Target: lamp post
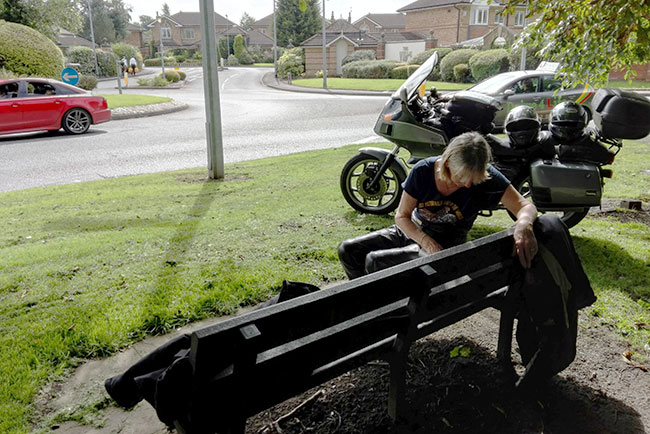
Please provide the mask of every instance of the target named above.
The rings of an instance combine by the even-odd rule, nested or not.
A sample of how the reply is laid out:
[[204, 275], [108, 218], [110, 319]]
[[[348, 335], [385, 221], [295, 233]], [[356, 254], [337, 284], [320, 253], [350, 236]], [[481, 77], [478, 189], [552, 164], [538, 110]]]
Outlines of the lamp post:
[[164, 54], [163, 38], [162, 23], [162, 16], [158, 16], [158, 12], [156, 12], [157, 16], [157, 20], [159, 24], [160, 47], [161, 63], [162, 74], [162, 78], [165, 78]]
[[325, 4], [326, 0], [323, 0], [323, 7], [322, 30], [322, 45], [323, 67], [323, 88], [327, 90], [327, 68], [326, 45], [326, 25]]
[[277, 79], [278, 74], [277, 73], [277, 40], [276, 17], [276, 0], [273, 0], [273, 38], [274, 44], [273, 48], [274, 68], [274, 75]]
[[93, 21], [92, 16], [91, 0], [88, 0], [87, 5], [88, 3], [89, 19], [91, 35], [91, 39], [93, 46], [93, 54], [94, 58], [95, 70], [97, 77], [99, 77], [99, 71], [97, 59], [96, 48], [94, 33]]

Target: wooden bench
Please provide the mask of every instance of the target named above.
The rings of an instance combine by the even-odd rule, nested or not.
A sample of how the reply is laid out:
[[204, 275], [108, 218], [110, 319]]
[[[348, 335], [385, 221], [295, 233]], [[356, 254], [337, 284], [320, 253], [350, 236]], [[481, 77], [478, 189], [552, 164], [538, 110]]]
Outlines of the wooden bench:
[[190, 358], [193, 369], [192, 393], [188, 411], [174, 424], [180, 433], [243, 433], [248, 417], [373, 360], [384, 359], [390, 363], [389, 415], [396, 420], [405, 413], [405, 374], [408, 351], [413, 342], [488, 307], [495, 307], [501, 311], [497, 356], [500, 362], [511, 366], [510, 357], [514, 311], [507, 289], [514, 268], [512, 228], [429, 256], [418, 259], [320, 291], [236, 317], [193, 333]]

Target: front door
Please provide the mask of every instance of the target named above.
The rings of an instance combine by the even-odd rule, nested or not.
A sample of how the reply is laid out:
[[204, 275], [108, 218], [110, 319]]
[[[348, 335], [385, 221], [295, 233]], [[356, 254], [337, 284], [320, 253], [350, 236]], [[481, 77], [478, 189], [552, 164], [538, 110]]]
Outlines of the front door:
[[348, 52], [348, 45], [346, 40], [340, 39], [336, 44], [336, 71], [338, 76], [342, 76], [342, 60], [347, 56]]

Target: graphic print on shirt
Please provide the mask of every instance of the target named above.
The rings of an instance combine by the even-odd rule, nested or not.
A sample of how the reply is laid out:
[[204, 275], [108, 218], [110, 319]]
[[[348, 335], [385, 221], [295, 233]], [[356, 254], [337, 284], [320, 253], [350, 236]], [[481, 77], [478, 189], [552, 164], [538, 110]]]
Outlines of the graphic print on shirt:
[[457, 204], [448, 200], [432, 200], [418, 204], [418, 212], [413, 214], [419, 221], [417, 222], [421, 227], [423, 222], [427, 224], [455, 224], [464, 219], [463, 215]]

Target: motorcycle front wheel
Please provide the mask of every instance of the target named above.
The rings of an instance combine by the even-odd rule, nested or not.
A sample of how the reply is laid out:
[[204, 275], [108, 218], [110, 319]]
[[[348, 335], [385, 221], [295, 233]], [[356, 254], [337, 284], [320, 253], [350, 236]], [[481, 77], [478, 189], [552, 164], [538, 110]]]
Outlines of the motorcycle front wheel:
[[402, 192], [403, 177], [391, 167], [387, 168], [385, 172], [374, 186], [369, 185], [381, 166], [381, 161], [369, 155], [363, 154], [357, 154], [348, 161], [343, 168], [340, 178], [340, 185], [343, 196], [350, 206], [361, 212], [379, 215], [387, 214], [397, 208]]
[[[584, 209], [573, 211], [559, 211], [555, 212], [566, 225], [569, 229], [574, 226], [584, 219], [590, 208], [582, 208]], [[532, 195], [530, 177], [523, 177], [525, 178], [514, 179], [512, 183], [513, 187], [515, 187], [523, 197], [531, 201], [532, 201]], [[507, 212], [513, 220], [516, 220], [516, 216], [509, 211]]]

